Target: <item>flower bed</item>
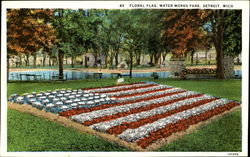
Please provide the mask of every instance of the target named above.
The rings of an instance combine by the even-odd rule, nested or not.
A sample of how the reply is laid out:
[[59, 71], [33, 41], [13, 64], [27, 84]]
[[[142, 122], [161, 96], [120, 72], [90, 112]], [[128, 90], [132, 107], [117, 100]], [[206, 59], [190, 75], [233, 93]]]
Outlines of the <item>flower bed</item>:
[[209, 68], [205, 68], [199, 69], [200, 68], [196, 68], [192, 69], [185, 69], [181, 71], [179, 75], [181, 79], [183, 79], [187, 78], [187, 76], [193, 75], [195, 77], [200, 78], [202, 77], [207, 78], [214, 77], [216, 74], [216, 69]]
[[138, 82], [140, 83], [126, 84], [111, 86], [103, 87], [99, 88], [101, 87], [93, 88], [87, 88], [83, 90], [85, 90], [93, 92], [107, 91], [117, 89], [127, 88], [129, 87], [142, 86], [147, 85], [149, 85], [144, 83], [144, 82]]
[[208, 68], [203, 68], [201, 69], [195, 68], [193, 69], [186, 69], [182, 70], [182, 72], [184, 75], [189, 74], [216, 74], [216, 69]]
[[24, 96], [12, 95], [9, 100], [10, 101], [21, 104], [27, 103], [39, 109], [43, 109], [49, 112], [58, 113], [58, 115], [63, 116], [89, 127], [97, 131], [103, 132], [114, 135], [127, 142], [130, 143], [136, 144], [145, 150], [150, 145], [179, 131], [184, 131], [189, 128], [189, 126], [199, 123], [234, 107], [240, 105], [240, 103], [233, 101], [204, 94], [164, 85], [157, 84], [150, 82], [145, 82], [143, 83], [139, 83], [124, 85], [97, 88], [73, 90], [67, 89], [28, 94], [24, 94]]
[[12, 102], [20, 104], [27, 104], [32, 105], [32, 106], [41, 110], [44, 110], [48, 112], [57, 113], [74, 109], [89, 108], [90, 108], [106, 104], [112, 104], [116, 103], [116, 98], [111, 98], [106, 95], [107, 94], [91, 93], [86, 90], [82, 90], [60, 89], [62, 90], [48, 91], [44, 92], [42, 91], [38, 93], [34, 92], [30, 94], [26, 93], [20, 96], [16, 94], [13, 94], [9, 99], [10, 102]]

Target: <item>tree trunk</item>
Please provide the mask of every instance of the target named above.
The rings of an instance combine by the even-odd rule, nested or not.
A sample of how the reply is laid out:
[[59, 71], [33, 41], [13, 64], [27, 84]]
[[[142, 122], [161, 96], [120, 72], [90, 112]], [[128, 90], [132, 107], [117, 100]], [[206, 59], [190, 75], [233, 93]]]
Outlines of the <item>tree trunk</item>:
[[71, 67], [74, 68], [74, 56], [72, 54], [71, 59]]
[[50, 55], [49, 60], [49, 66], [52, 66], [52, 62], [51, 64], [52, 60]]
[[63, 73], [63, 64], [64, 54], [60, 49], [58, 54], [59, 62], [59, 79], [63, 79], [64, 78]]
[[85, 56], [85, 68], [89, 67], [88, 66], [87, 61], [88, 63], [88, 58], [89, 57]]
[[84, 64], [84, 55], [82, 55], [81, 59], [82, 57], [81, 66], [85, 65]]
[[19, 64], [20, 63], [16, 60], [15, 64], [16, 62], [16, 68], [18, 68]]
[[207, 51], [205, 51], [205, 63], [208, 64], [207, 57]]
[[68, 65], [68, 57], [65, 57], [66, 61], [66, 63], [64, 64]]
[[211, 64], [212, 56], [210, 51], [208, 64], [210, 65]]
[[218, 21], [217, 27], [216, 42], [216, 46], [215, 46], [217, 54], [216, 61], [217, 59], [217, 78], [219, 79], [223, 79], [225, 78], [224, 74], [223, 59], [223, 34], [224, 30], [223, 26], [224, 18], [224, 10], [219, 10], [217, 11]]
[[160, 53], [160, 58], [159, 56], [160, 64], [161, 66], [162, 62], [162, 53]]
[[94, 54], [94, 67], [97, 67], [97, 59], [98, 57], [96, 51]]
[[[110, 55], [110, 65], [113, 68], [113, 58], [114, 58], [114, 55], [112, 54]], [[112, 53], [112, 52], [111, 52]]]
[[141, 56], [141, 52], [138, 52], [136, 58], [136, 63], [138, 67], [140, 64]]
[[130, 53], [130, 70], [129, 77], [132, 78], [132, 73], [133, 59], [133, 55], [134, 54]]
[[37, 55], [36, 52], [33, 57], [34, 57], [33, 64], [34, 67], [36, 68]]
[[150, 54], [150, 64], [153, 65], [153, 54]]
[[119, 52], [116, 52], [115, 55], [115, 63], [116, 67], [117, 67], [119, 63], [118, 58], [119, 56]]
[[52, 58], [52, 66], [56, 65], [55, 64], [55, 60], [56, 59]]
[[224, 61], [223, 67], [224, 65], [223, 69], [224, 67], [224, 77], [225, 79], [229, 79], [234, 78], [234, 58], [231, 56], [224, 56], [223, 63]]
[[42, 62], [44, 68], [45, 65], [46, 59], [46, 53], [43, 53], [43, 64]]
[[154, 57], [155, 61], [154, 59], [155, 65], [159, 65], [158, 61], [159, 63], [159, 59], [161, 55], [161, 53], [156, 53], [155, 52]]
[[17, 69], [20, 63], [19, 57], [18, 55], [15, 61], [16, 67]]
[[10, 57], [11, 56], [7, 55], [7, 82], [9, 82], [9, 75], [10, 61]]
[[106, 53], [105, 58], [105, 68], [109, 67], [108, 66], [108, 55]]
[[166, 52], [162, 54], [162, 58], [163, 58], [162, 62], [164, 63], [165, 62], [167, 53]]
[[198, 56], [198, 52], [196, 52], [196, 65], [197, 65], [199, 61]]
[[26, 58], [25, 60], [26, 66], [29, 66], [29, 54], [27, 54], [29, 53], [25, 54]]
[[192, 51], [191, 56], [191, 65], [193, 65], [194, 59], [194, 53]]

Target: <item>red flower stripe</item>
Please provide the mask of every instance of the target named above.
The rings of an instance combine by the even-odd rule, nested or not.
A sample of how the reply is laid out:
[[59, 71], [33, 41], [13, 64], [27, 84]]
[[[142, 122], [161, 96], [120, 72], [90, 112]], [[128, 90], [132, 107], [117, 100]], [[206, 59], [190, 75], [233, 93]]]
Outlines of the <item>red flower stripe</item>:
[[83, 124], [87, 126], [88, 126], [98, 123], [108, 121], [122, 117], [141, 112], [146, 111], [162, 106], [168, 105], [177, 101], [184, 100], [190, 98], [198, 97], [199, 96], [204, 95], [202, 94], [196, 94], [198, 95], [193, 95], [182, 98], [175, 99], [160, 103], [155, 103], [144, 107], [136, 108], [132, 109], [128, 111], [115, 114], [111, 115], [109, 115], [92, 119], [93, 120], [85, 121]]
[[127, 101], [113, 104], [106, 104], [98, 106], [97, 106], [90, 108], [82, 108], [74, 109], [62, 112], [59, 113], [60, 116], [69, 117], [75, 115], [77, 115], [83, 113], [90, 112], [103, 109], [108, 108], [115, 106], [119, 106], [127, 104], [134, 103], [138, 102], [151, 100], [156, 99], [163, 97], [172, 95], [180, 93], [187, 92], [183, 90], [184, 91], [179, 91], [171, 93], [167, 93], [163, 94], [150, 97], [146, 98], [139, 99]]
[[206, 112], [202, 113], [198, 115], [192, 116], [187, 119], [182, 119], [178, 121], [175, 123], [170, 124], [163, 128], [156, 131], [152, 132], [147, 136], [136, 141], [136, 143], [140, 146], [145, 149], [148, 146], [157, 140], [163, 138], [167, 137], [176, 132], [183, 131], [187, 129], [188, 129], [189, 126], [192, 125], [196, 124], [202, 121], [204, 121], [212, 117], [213, 116], [220, 114], [227, 110], [229, 110], [236, 106], [240, 105], [240, 104], [235, 102], [231, 102], [213, 109]]
[[[140, 120], [128, 123], [129, 122], [124, 122], [120, 125], [116, 126], [113, 127], [106, 131], [108, 132], [108, 133], [117, 135], [120, 134], [127, 129], [134, 129], [147, 124], [149, 123], [153, 123], [153, 122], [158, 120], [169, 116], [183, 111], [189, 109], [200, 106], [201, 105], [211, 102], [218, 99], [219, 98], [214, 98], [210, 99], [206, 99], [198, 101], [192, 104], [187, 105], [179, 107], [173, 110], [168, 111], [164, 113], [155, 115], [141, 119]], [[192, 96], [195, 97], [197, 96]]]
[[131, 96], [131, 94], [124, 95], [118, 96], [111, 96], [117, 98], [119, 98], [117, 99], [122, 98], [129, 97], [141, 95], [146, 94], [157, 92], [163, 91], [171, 89], [174, 89], [172, 88], [163, 88], [165, 89], [160, 89], [149, 91], [145, 93], [141, 94], [143, 93], [136, 93]]
[[145, 82], [137, 82], [139, 83], [126, 84], [116, 85], [112, 86], [100, 87], [88, 88], [84, 88], [81, 90], [88, 90], [101, 89], [110, 88], [114, 87], [127, 86], [139, 84], [145, 84]]
[[115, 89], [107, 91], [99, 92], [95, 92], [98, 93], [110, 93], [122, 91], [130, 90], [137, 89], [146, 88], [151, 87], [158, 86], [160, 85], [152, 84], [148, 84], [148, 85], [136, 87], [131, 87], [120, 89]]

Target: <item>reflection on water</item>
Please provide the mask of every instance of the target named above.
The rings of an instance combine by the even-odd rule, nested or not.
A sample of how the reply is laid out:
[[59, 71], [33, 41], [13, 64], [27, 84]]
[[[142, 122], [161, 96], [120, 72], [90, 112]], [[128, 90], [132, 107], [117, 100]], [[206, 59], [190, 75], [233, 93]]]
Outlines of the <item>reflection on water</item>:
[[[30, 80], [34, 80], [34, 77], [27, 78], [27, 77], [23, 75], [22, 78], [22, 79], [21, 78], [20, 74], [30, 74], [41, 75], [37, 78], [39, 79], [46, 80], [50, 80], [54, 77], [58, 76], [59, 71], [24, 71], [22, 72], [10, 72], [9, 75], [9, 80], [26, 80], [28, 79]], [[95, 78], [94, 75], [94, 73], [82, 72], [68, 71], [64, 71], [64, 79], [67, 80], [71, 80], [88, 79]], [[132, 73], [132, 77], [137, 78], [144, 78], [151, 77], [152, 73], [150, 72], [147, 72], [143, 73]], [[157, 72], [157, 73], [159, 76], [159, 78], [169, 78], [170, 74], [170, 72]], [[242, 71], [240, 70], [234, 70], [235, 78], [242, 78]], [[102, 78], [111, 78], [111, 73], [103, 73], [102, 76]], [[122, 75], [129, 75], [129, 73], [122, 73]]]
[[[22, 75], [22, 79], [20, 75], [21, 74], [31, 74], [40, 75], [39, 79], [46, 80], [50, 80], [54, 77], [58, 76], [59, 72], [57, 71], [25, 71], [21, 72], [10, 72], [9, 75], [9, 80], [25, 80], [29, 79], [30, 80], [34, 80], [34, 77], [27, 78], [26, 76]], [[94, 78], [94, 73], [84, 72], [66, 71], [64, 71], [64, 79], [69, 80], [70, 80], [89, 79]], [[147, 77], [151, 77], [152, 73], [148, 72], [149, 73], [132, 73], [132, 77], [138, 78]], [[170, 73], [168, 72], [158, 72], [159, 77], [162, 78], [168, 78], [170, 75]], [[111, 78], [111, 73], [103, 73], [102, 76], [102, 78]], [[122, 75], [129, 75], [129, 73], [122, 73]]]

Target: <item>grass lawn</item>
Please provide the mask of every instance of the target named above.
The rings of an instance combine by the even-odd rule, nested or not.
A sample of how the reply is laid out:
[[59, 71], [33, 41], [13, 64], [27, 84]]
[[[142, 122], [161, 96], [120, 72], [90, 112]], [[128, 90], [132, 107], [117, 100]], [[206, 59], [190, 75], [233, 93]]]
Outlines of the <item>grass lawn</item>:
[[[56, 123], [34, 116], [9, 109], [8, 112], [8, 151], [131, 151], [116, 144], [105, 141], [92, 135], [80, 133], [74, 129], [66, 128]], [[203, 127], [195, 132], [184, 137], [166, 146], [163, 146], [156, 151], [241, 151], [241, 110], [237, 110], [220, 118], [208, 125]], [[129, 83], [141, 81], [152, 81], [160, 83], [204, 93], [216, 96], [241, 101], [241, 80], [228, 80], [224, 81], [218, 80], [184, 80], [162, 79], [155, 80], [151, 79], [135, 78], [130, 80], [126, 78], [126, 83]], [[94, 80], [86, 80], [59, 82], [34, 82], [30, 83], [24, 82], [8, 83], [8, 96], [14, 93], [22, 94], [37, 91], [37, 92], [50, 89], [71, 88], [73, 89], [113, 85], [115, 84], [115, 79], [103, 79], [98, 81]]]

